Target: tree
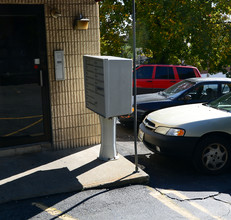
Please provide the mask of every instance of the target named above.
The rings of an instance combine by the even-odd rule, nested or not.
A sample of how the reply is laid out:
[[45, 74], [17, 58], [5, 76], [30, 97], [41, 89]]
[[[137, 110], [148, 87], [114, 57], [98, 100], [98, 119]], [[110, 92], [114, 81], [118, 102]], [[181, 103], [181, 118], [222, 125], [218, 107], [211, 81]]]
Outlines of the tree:
[[126, 45], [127, 39], [129, 35], [129, 31], [131, 28], [131, 18], [130, 20], [131, 12], [131, 1], [129, 0], [120, 1], [114, 0], [105, 0], [102, 2], [100, 2], [100, 20], [101, 42], [101, 54], [108, 55], [117, 56], [121, 56], [125, 52], [124, 47], [129, 47]]
[[[137, 36], [137, 47], [142, 48], [143, 53], [150, 58], [152, 63], [173, 64], [185, 64], [197, 66], [200, 69], [206, 69], [212, 73], [222, 71], [227, 73], [227, 68], [231, 62], [231, 25], [229, 21], [231, 13], [231, 5], [230, 0], [205, 1], [199, 0], [136, 0]], [[101, 3], [100, 9], [101, 29], [101, 43], [102, 53], [106, 53], [112, 55], [122, 55], [123, 51], [123, 45], [126, 43], [130, 44], [132, 38], [131, 25], [131, 1], [120, 1], [106, 0]]]

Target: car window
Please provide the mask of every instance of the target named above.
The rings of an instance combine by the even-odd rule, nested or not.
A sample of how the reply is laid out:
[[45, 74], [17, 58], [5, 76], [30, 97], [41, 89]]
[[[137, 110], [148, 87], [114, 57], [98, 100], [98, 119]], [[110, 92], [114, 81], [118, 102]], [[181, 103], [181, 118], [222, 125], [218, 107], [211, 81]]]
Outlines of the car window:
[[155, 79], [174, 79], [174, 75], [173, 68], [171, 67], [163, 67], [157, 66], [156, 68]]
[[190, 95], [193, 101], [194, 100], [209, 101], [214, 99], [217, 98], [218, 94], [218, 84], [214, 84], [216, 83], [212, 84], [203, 84], [198, 85], [190, 91], [187, 95]]
[[221, 84], [221, 91], [222, 95], [227, 93], [231, 91], [231, 83], [223, 83], [225, 84]]
[[194, 72], [193, 68], [179, 67], [175, 68], [177, 69], [178, 75], [180, 79], [185, 79], [189, 78], [196, 77]]
[[231, 93], [229, 93], [225, 94], [225, 95], [218, 98], [208, 104], [207, 105], [214, 108], [222, 110], [231, 112]]
[[155, 67], [151, 66], [145, 66], [138, 68], [136, 71], [137, 80], [138, 79], [152, 79], [153, 69]]
[[174, 94], [182, 93], [186, 90], [194, 86], [195, 83], [185, 80], [183, 81], [181, 81], [168, 88], [163, 91], [163, 93], [166, 97], [170, 97], [176, 95]]

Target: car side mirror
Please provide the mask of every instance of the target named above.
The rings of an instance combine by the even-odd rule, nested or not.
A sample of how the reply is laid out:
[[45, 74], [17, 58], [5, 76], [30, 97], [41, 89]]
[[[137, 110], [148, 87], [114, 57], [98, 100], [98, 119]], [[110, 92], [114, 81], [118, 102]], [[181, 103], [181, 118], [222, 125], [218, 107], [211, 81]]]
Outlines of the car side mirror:
[[192, 100], [192, 96], [188, 94], [184, 96], [183, 100], [186, 101]]
[[186, 95], [179, 99], [179, 100], [183, 101], [187, 101], [192, 100], [192, 96], [188, 94]]

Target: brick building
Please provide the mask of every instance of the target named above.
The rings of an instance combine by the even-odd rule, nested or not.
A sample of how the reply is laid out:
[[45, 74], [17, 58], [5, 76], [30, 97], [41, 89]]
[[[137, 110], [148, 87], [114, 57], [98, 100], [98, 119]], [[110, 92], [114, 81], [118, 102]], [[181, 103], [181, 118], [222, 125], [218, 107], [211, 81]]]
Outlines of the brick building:
[[[98, 3], [93, 0], [0, 0], [0, 25], [1, 29], [0, 36], [0, 120], [1, 124], [0, 131], [0, 147], [5, 148], [16, 147], [35, 144], [45, 145], [51, 148], [57, 149], [74, 148], [80, 146], [92, 145], [100, 142], [100, 126], [98, 117], [96, 114], [85, 108], [83, 61], [83, 54], [100, 55], [99, 12]], [[57, 72], [61, 70], [55, 70], [55, 61], [62, 66], [63, 64], [65, 75], [61, 80], [57, 78]], [[81, 19], [79, 18], [84, 18], [85, 24], [88, 23], [88, 29], [78, 29], [75, 24]], [[63, 61], [55, 60], [54, 55], [55, 51], [64, 52]]]

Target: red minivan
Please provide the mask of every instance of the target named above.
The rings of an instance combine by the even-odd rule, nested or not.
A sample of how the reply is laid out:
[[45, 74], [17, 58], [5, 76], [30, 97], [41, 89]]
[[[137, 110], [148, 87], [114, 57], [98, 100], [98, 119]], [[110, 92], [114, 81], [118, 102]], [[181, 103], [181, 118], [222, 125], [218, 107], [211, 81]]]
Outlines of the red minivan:
[[191, 66], [175, 65], [171, 65], [151, 64], [147, 64], [145, 65], [141, 65], [136, 68], [137, 85], [137, 94], [139, 94], [155, 92], [163, 90], [184, 79], [189, 78], [197, 77], [201, 77], [201, 75], [199, 71], [196, 67]]

